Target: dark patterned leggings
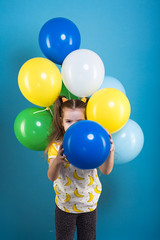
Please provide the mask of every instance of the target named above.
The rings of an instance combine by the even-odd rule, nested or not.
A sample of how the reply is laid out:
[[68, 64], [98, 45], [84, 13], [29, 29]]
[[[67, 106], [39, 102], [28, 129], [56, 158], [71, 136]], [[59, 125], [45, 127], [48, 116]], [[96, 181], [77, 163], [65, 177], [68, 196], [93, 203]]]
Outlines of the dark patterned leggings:
[[91, 212], [75, 214], [76, 213], [68, 213], [58, 208], [56, 204], [55, 213], [55, 218], [56, 236], [56, 240], [74, 240], [75, 227], [77, 226], [77, 240], [96, 240], [96, 231], [97, 213], [97, 208], [93, 211]]

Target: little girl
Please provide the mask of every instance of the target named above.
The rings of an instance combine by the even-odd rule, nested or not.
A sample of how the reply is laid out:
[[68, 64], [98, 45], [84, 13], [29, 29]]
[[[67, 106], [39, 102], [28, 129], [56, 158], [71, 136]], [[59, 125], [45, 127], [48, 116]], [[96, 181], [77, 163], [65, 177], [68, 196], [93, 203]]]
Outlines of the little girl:
[[[48, 152], [48, 160], [49, 164], [48, 173], [48, 178], [54, 182], [54, 188], [56, 196], [55, 199], [56, 206], [55, 211], [55, 217], [56, 239], [59, 240], [74, 240], [75, 227], [77, 226], [77, 239], [82, 240], [95, 240], [96, 238], [97, 205], [102, 189], [101, 183], [97, 174], [97, 169], [83, 170], [75, 167], [67, 161], [67, 157], [63, 153], [64, 150], [62, 146], [63, 137], [65, 132], [70, 126], [78, 121], [86, 119], [86, 113], [85, 111], [87, 103], [87, 99], [78, 100], [78, 99], [68, 100], [64, 97], [59, 96], [54, 105], [54, 112], [53, 123], [54, 129], [51, 135], [50, 141], [44, 153]], [[114, 146], [111, 135], [109, 134], [110, 137], [111, 147], [109, 156], [103, 164], [99, 168], [103, 174], [108, 175], [112, 170], [114, 162]]]

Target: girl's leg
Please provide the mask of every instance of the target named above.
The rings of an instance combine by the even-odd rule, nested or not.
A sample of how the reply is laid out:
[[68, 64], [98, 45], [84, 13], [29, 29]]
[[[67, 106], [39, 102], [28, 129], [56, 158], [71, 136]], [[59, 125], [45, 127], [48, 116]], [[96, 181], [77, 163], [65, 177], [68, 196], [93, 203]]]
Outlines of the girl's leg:
[[97, 207], [94, 211], [86, 213], [79, 214], [77, 218], [77, 240], [96, 240], [96, 231], [97, 215]]
[[55, 220], [56, 236], [56, 240], [74, 240], [74, 236], [76, 223], [77, 214], [68, 213], [64, 211], [63, 211], [56, 206], [55, 211]]

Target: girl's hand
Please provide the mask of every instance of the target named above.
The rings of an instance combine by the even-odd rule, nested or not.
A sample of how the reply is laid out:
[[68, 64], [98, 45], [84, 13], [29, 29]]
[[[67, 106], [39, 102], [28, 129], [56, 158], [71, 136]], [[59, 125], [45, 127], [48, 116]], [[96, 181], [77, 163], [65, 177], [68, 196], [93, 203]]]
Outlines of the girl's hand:
[[110, 147], [110, 152], [115, 151], [115, 149], [112, 137], [108, 130], [106, 129], [107, 132], [110, 138], [111, 148]]
[[64, 148], [62, 148], [63, 144], [62, 142], [60, 145], [60, 147], [58, 153], [55, 159], [55, 160], [57, 163], [58, 164], [66, 163], [68, 161], [65, 160], [66, 156], [63, 154], [64, 150]]

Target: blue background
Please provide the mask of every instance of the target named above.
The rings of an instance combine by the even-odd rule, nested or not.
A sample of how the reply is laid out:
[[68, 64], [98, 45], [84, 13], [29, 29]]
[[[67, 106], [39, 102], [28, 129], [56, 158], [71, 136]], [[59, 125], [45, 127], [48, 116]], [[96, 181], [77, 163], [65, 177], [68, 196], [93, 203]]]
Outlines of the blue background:
[[73, 21], [80, 30], [82, 40], [81, 47], [93, 50], [100, 56], [105, 66], [106, 74], [117, 78], [123, 84], [131, 105], [131, 119], [137, 122], [141, 127], [144, 133], [145, 141], [144, 148], [137, 158], [131, 162], [123, 165], [115, 165], [111, 174], [107, 176], [101, 175], [100, 179], [104, 188], [98, 205], [97, 240], [108, 239], [112, 240], [153, 239], [160, 239], [160, 232], [159, 228], [160, 204], [159, 169], [160, 169], [158, 136], [159, 130], [159, 92], [160, 86], [159, 82], [160, 72], [159, 62], [160, 52], [160, 0], [154, 0], [107, 0], [67, 1], [39, 0], [29, 1], [23, 0], [7, 1], [1, 0], [0, 5], [1, 12], [0, 41], [0, 78], [1, 116], [0, 120], [1, 132], [0, 187], [1, 191], [0, 202], [0, 238], [8, 240], [45, 239], [55, 239], [54, 216], [54, 193], [51, 182], [47, 179], [47, 159], [43, 159], [43, 153], [30, 150], [22, 146], [15, 137], [13, 127], [16, 116], [25, 108], [35, 106], [24, 98], [19, 89], [17, 80], [19, 68], [29, 59], [35, 57], [44, 57], [38, 44], [38, 34], [43, 24], [50, 19], [56, 17], [65, 17]]

